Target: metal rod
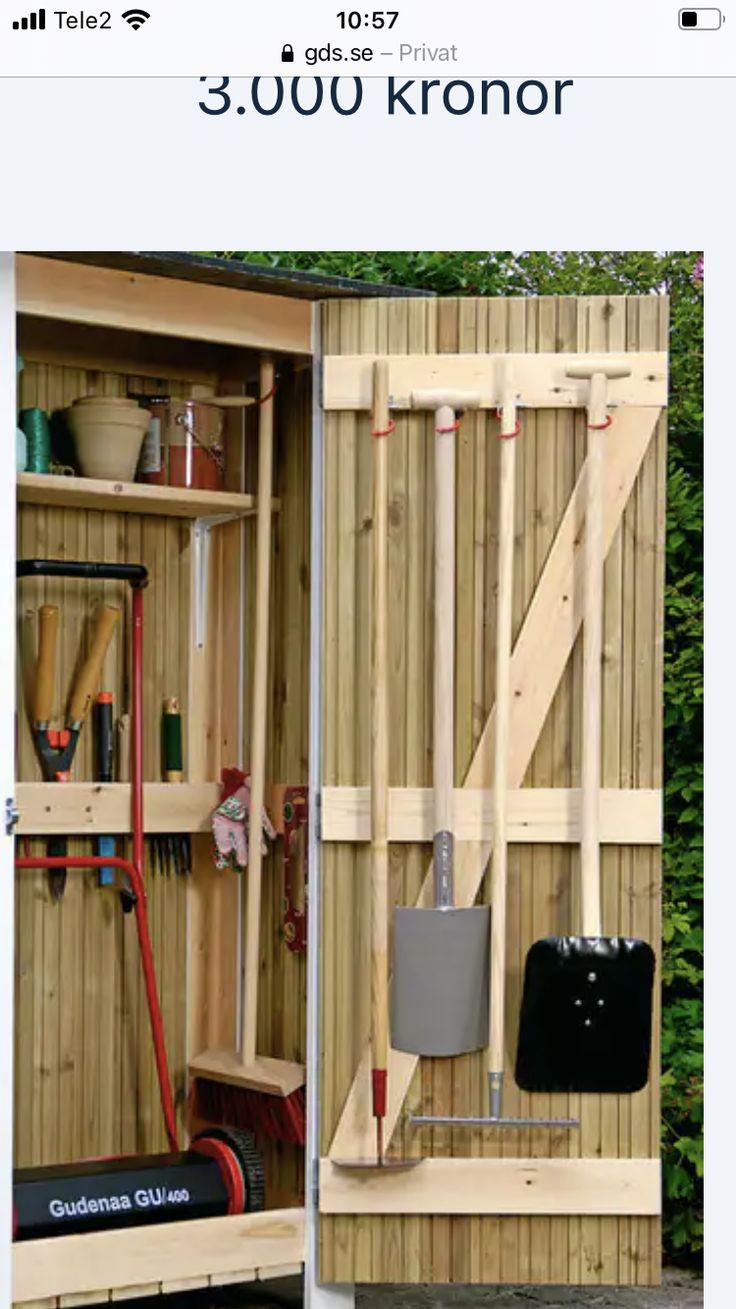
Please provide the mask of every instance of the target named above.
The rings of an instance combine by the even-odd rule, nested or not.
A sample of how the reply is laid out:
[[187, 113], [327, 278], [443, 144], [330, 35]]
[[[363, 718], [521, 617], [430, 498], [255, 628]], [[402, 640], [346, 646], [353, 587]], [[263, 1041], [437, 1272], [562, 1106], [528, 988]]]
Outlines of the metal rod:
[[541, 1118], [473, 1116], [463, 1117], [425, 1115], [409, 1115], [408, 1122], [411, 1127], [435, 1126], [470, 1127], [548, 1127], [572, 1128], [580, 1126], [579, 1120], [570, 1118]]

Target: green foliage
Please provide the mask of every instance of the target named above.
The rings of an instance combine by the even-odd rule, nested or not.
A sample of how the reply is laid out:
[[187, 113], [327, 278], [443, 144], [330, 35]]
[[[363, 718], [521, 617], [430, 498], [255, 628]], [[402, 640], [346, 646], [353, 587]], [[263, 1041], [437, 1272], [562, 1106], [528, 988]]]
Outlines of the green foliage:
[[703, 544], [703, 280], [692, 252], [366, 252], [227, 252], [229, 256], [264, 264], [434, 291], [440, 295], [607, 294], [669, 294], [671, 307], [666, 610], [664, 666], [665, 798], [662, 1075], [666, 1250], [670, 1257], [694, 1262], [702, 1249], [703, 997], [703, 760]]

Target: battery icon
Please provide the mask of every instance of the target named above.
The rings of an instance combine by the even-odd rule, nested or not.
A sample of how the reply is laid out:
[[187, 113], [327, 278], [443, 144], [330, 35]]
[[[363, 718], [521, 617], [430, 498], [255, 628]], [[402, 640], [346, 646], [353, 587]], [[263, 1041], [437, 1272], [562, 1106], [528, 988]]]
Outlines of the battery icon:
[[684, 30], [719, 30], [724, 18], [719, 8], [689, 8], [679, 10], [679, 27]]

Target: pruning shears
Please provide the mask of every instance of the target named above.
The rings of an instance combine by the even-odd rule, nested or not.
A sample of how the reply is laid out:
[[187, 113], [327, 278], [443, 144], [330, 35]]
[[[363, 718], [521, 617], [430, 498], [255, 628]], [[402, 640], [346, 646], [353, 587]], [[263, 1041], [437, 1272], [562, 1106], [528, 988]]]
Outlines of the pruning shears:
[[[59, 610], [56, 605], [43, 605], [38, 612], [38, 651], [34, 682], [32, 706], [32, 734], [45, 782], [67, 782], [84, 722], [94, 701], [104, 662], [120, 612], [118, 607], [102, 605], [97, 613], [89, 652], [74, 682], [69, 699], [65, 727], [59, 730], [51, 728], [53, 697], [58, 642]], [[56, 902], [63, 896], [67, 872], [62, 869], [49, 871], [49, 881], [52, 897]], [[66, 838], [52, 838], [48, 845], [48, 853], [57, 856], [66, 855]]]

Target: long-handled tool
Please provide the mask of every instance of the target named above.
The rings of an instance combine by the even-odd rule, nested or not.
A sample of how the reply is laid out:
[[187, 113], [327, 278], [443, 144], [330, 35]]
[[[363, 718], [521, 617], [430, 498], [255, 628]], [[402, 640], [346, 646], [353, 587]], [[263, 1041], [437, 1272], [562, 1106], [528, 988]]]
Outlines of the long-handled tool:
[[373, 459], [373, 515], [371, 697], [371, 1058], [372, 1110], [376, 1126], [376, 1157], [363, 1159], [332, 1160], [333, 1165], [352, 1169], [373, 1168], [405, 1169], [419, 1165], [423, 1159], [386, 1157], [384, 1153], [384, 1121], [387, 1109], [389, 1038], [389, 969], [388, 946], [389, 905], [389, 734], [388, 667], [388, 486], [389, 438], [395, 427], [389, 413], [389, 370], [387, 360], [374, 363], [372, 431]]
[[435, 552], [434, 729], [433, 756], [435, 821], [434, 854], [434, 906], [430, 908], [398, 907], [395, 916], [394, 974], [391, 996], [391, 1038], [395, 1048], [420, 1055], [445, 1057], [471, 1052], [485, 1045], [488, 1027], [488, 947], [489, 915], [488, 906], [456, 907], [454, 900], [454, 839], [453, 835], [454, 767], [455, 439], [458, 424], [455, 411], [479, 406], [479, 395], [466, 393], [414, 392], [411, 407], [434, 411], [435, 441]]
[[184, 1153], [178, 1149], [176, 1118], [148, 921], [143, 873], [143, 594], [148, 572], [142, 565], [26, 560], [17, 562], [17, 576], [71, 577], [81, 580], [99, 579], [129, 583], [132, 591], [132, 681], [130, 751], [132, 860], [113, 856], [69, 856], [15, 859], [17, 869], [78, 869], [97, 872], [108, 866], [123, 872], [132, 895], [162, 1109], [170, 1153], [152, 1156], [131, 1156], [17, 1170], [13, 1179], [14, 1236], [16, 1240], [244, 1212], [264, 1208], [264, 1174], [251, 1134], [221, 1129], [203, 1132]]
[[[32, 708], [34, 741], [45, 780], [52, 783], [68, 781], [82, 727], [92, 705], [101, 676], [104, 661], [119, 614], [119, 608], [103, 605], [98, 611], [90, 649], [72, 688], [67, 711], [67, 727], [59, 732], [50, 728], [52, 709], [58, 635], [59, 613], [57, 606], [43, 605], [39, 611], [38, 648]], [[48, 872], [52, 899], [58, 901], [63, 895], [66, 877], [63, 866]], [[54, 837], [48, 844], [48, 853], [53, 857], [62, 857], [67, 849], [65, 837]]]
[[[199, 1110], [215, 1121], [258, 1126], [266, 1117], [272, 1125], [275, 1117], [282, 1122], [286, 1139], [304, 1142], [304, 1065], [256, 1054], [261, 906], [262, 855], [261, 832], [265, 778], [268, 675], [274, 368], [272, 360], [263, 359], [260, 366], [259, 455], [256, 550], [255, 646], [251, 743], [249, 826], [249, 857], [242, 929], [243, 959], [238, 1050], [209, 1050], [191, 1060], [190, 1069], [197, 1082], [195, 1100]], [[268, 1095], [270, 1101], [262, 1117], [256, 1100]]]
[[434, 1115], [410, 1115], [411, 1126], [451, 1125], [455, 1127], [571, 1127], [579, 1125], [575, 1119], [504, 1117], [502, 1113], [505, 1052], [506, 930], [507, 874], [507, 800], [511, 702], [511, 668], [516, 440], [521, 430], [517, 417], [516, 395], [510, 377], [506, 375], [499, 436], [501, 442], [499, 484], [498, 575], [496, 629], [494, 767], [493, 774], [493, 841], [491, 871], [491, 922], [488, 1063], [489, 1116], [454, 1117]]
[[376, 1153], [379, 1166], [384, 1160], [383, 1124], [386, 1112], [389, 1028], [388, 899], [389, 874], [388, 859], [388, 700], [387, 635], [388, 605], [388, 439], [391, 429], [388, 388], [388, 366], [384, 360], [374, 364], [373, 429], [373, 609], [371, 700], [371, 861], [371, 1016], [372, 1108], [376, 1126]]
[[607, 411], [607, 381], [628, 374], [627, 368], [597, 365], [570, 369], [568, 376], [589, 379], [583, 631], [582, 790], [581, 828], [582, 936], [552, 937], [535, 943], [527, 954], [515, 1080], [525, 1090], [547, 1092], [631, 1093], [647, 1084], [651, 1048], [651, 1012], [655, 957], [650, 945], [641, 940], [602, 936], [599, 817], [600, 791], [602, 615], [603, 597], [603, 490], [604, 432], [612, 423]]

